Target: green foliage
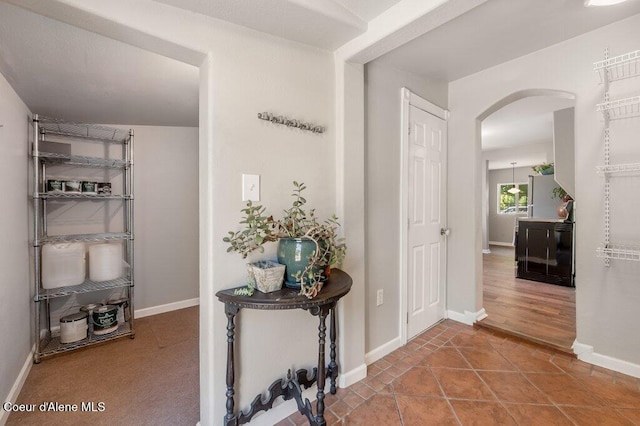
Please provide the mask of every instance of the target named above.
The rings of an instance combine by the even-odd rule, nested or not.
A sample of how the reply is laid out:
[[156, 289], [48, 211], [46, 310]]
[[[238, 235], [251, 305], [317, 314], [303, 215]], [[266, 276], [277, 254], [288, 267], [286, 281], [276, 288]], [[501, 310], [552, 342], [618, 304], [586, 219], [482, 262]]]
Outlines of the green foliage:
[[559, 187], [555, 187], [552, 191], [552, 198], [557, 198], [561, 200], [567, 195], [567, 193], [562, 187], [558, 186]]
[[513, 184], [501, 184], [499, 191], [499, 211], [504, 212], [508, 208], [514, 206], [527, 206], [528, 202], [528, 184], [515, 184], [521, 190], [517, 195], [509, 192], [508, 193], [509, 189], [513, 188]]
[[553, 162], [551, 163], [543, 163], [540, 165], [533, 166], [532, 169], [535, 172], [541, 174], [543, 174], [544, 171], [554, 168], [554, 164]]
[[246, 296], [251, 297], [254, 293], [255, 289], [252, 285], [248, 285], [245, 287], [238, 288], [234, 290], [234, 295], [239, 296]]
[[245, 215], [239, 223], [244, 226], [242, 230], [235, 232], [230, 231], [223, 241], [229, 244], [228, 252], [234, 251], [240, 253], [244, 258], [251, 252], [255, 250], [264, 251], [263, 245], [268, 242], [273, 242], [281, 238], [304, 238], [312, 240], [316, 245], [316, 250], [312, 253], [308, 267], [297, 278], [306, 277], [302, 280], [301, 293], [311, 298], [315, 296], [321, 287], [325, 278], [322, 272], [326, 267], [341, 264], [346, 254], [346, 246], [343, 238], [339, 238], [338, 231], [340, 225], [337, 217], [333, 215], [327, 220], [320, 222], [315, 213], [315, 209], [306, 209], [307, 200], [302, 195], [306, 188], [305, 184], [293, 181], [294, 188], [291, 195], [295, 198], [290, 208], [285, 210], [282, 219], [274, 220], [272, 216], [266, 216], [264, 206], [253, 205], [250, 200], [245, 208], [241, 210]]
[[249, 253], [255, 250], [264, 251], [263, 244], [270, 241], [277, 241], [277, 236], [274, 231], [274, 224], [273, 217], [264, 215], [265, 209], [263, 206], [255, 205], [249, 200], [247, 203], [247, 207], [241, 210], [245, 215], [239, 223], [244, 225], [244, 229], [237, 232], [228, 232], [229, 236], [223, 238], [223, 241], [229, 243], [230, 247], [227, 250], [227, 252], [235, 251], [241, 254], [244, 259]]

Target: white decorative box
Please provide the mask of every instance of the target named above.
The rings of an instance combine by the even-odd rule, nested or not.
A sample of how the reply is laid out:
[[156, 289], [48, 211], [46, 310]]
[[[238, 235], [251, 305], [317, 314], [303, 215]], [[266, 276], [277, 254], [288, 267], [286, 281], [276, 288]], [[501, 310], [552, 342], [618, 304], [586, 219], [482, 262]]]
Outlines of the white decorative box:
[[285, 267], [286, 266], [273, 261], [267, 260], [247, 264], [249, 279], [256, 289], [264, 293], [268, 293], [280, 290], [282, 287], [284, 277]]

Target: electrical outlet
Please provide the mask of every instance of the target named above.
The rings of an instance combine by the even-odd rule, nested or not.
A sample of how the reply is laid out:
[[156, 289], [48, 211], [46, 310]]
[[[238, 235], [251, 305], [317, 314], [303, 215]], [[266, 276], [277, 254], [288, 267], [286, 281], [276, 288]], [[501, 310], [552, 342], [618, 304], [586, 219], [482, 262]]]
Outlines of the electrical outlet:
[[383, 304], [383, 289], [379, 289], [378, 291], [377, 289], [377, 299], [376, 306], [379, 306]]

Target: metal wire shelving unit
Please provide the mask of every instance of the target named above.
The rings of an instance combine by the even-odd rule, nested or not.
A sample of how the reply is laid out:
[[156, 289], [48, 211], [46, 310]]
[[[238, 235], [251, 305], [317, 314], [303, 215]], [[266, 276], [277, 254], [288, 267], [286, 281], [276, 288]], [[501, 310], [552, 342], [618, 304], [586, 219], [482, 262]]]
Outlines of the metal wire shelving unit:
[[[134, 263], [133, 184], [134, 180], [133, 165], [134, 132], [90, 124], [72, 122], [35, 115], [33, 119], [33, 141], [31, 149], [33, 164], [33, 268], [35, 313], [34, 328], [36, 347], [33, 358], [34, 363], [39, 363], [41, 358], [61, 353], [127, 336], [134, 338]], [[130, 266], [124, 276], [112, 280], [96, 282], [89, 279], [78, 285], [46, 289], [42, 285], [42, 247], [48, 244], [71, 242], [102, 242], [120, 240], [124, 244], [124, 260]], [[55, 299], [110, 289], [124, 289], [128, 304], [127, 320], [111, 333], [100, 335], [89, 333], [85, 339], [71, 343], [61, 343], [60, 339], [52, 329], [50, 302]], [[85, 234], [49, 235], [47, 205], [51, 203], [116, 201], [122, 203], [123, 232], [104, 232]], [[48, 168], [61, 165], [81, 170], [85, 168], [115, 169], [122, 178], [122, 194], [46, 192], [46, 184]], [[40, 143], [51, 140], [68, 142], [71, 149], [85, 143], [122, 144], [121, 158], [105, 158], [40, 151]], [[68, 207], [73, 208], [77, 203]]]
[[640, 76], [640, 49], [610, 58], [606, 48], [603, 61], [594, 62], [594, 71], [598, 72], [601, 82], [604, 86], [604, 102], [596, 104], [596, 111], [602, 112], [604, 120], [604, 165], [596, 167], [596, 172], [604, 177], [604, 239], [600, 247], [595, 251], [598, 257], [603, 258], [606, 266], [610, 266], [612, 259], [619, 260], [640, 261], [640, 245], [615, 243], [611, 241], [611, 177], [634, 175], [640, 173], [640, 163], [616, 164], [611, 164], [611, 134], [610, 129], [611, 121], [640, 117], [640, 96], [631, 97], [614, 100], [609, 100], [609, 93], [610, 83], [621, 80]]

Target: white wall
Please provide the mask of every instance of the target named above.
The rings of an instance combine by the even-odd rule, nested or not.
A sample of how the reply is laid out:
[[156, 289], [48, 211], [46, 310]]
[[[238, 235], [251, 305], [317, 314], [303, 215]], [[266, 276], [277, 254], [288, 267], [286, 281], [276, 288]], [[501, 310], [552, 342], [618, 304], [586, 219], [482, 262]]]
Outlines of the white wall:
[[[447, 86], [445, 82], [433, 81], [417, 75], [397, 70], [375, 61], [365, 66], [365, 107], [366, 127], [365, 141], [366, 187], [365, 191], [366, 203], [366, 266], [367, 276], [365, 292], [366, 310], [366, 351], [369, 352], [394, 339], [399, 337], [400, 294], [399, 271], [400, 184], [401, 114], [401, 88], [406, 87], [418, 95], [443, 108], [447, 108]], [[384, 292], [384, 304], [376, 307], [376, 293], [380, 288]]]
[[135, 292], [136, 310], [197, 298], [199, 294], [198, 283], [199, 270], [198, 249], [199, 245], [198, 220], [198, 128], [185, 127], [127, 126], [135, 132], [135, 242]]
[[[0, 204], [0, 286], [1, 290], [0, 305], [0, 341], [4, 343], [0, 355], [0, 401], [4, 402], [16, 397], [17, 394], [10, 395], [15, 382], [29, 357], [32, 346], [32, 334], [33, 287], [29, 271], [29, 254], [32, 249], [29, 238], [30, 226], [28, 218], [29, 202], [28, 178], [29, 174], [28, 139], [30, 111], [17, 95], [2, 74], [0, 74], [0, 170], [0, 180], [4, 182], [2, 200]], [[0, 413], [1, 424], [5, 413]]]
[[498, 204], [497, 188], [498, 184], [509, 183], [513, 181], [512, 175], [515, 175], [515, 181], [519, 183], [528, 183], [528, 176], [533, 173], [531, 167], [518, 167], [513, 170], [508, 169], [493, 170], [489, 171], [488, 187], [488, 195], [489, 199], [488, 206], [489, 225], [488, 230], [488, 241], [509, 244], [513, 244], [515, 223], [517, 217], [526, 217], [528, 213], [520, 214], [498, 214], [497, 202]]
[[[598, 84], [600, 79], [592, 70], [594, 62], [602, 59], [605, 47], [609, 47], [611, 56], [635, 50], [640, 36], [640, 16], [636, 15], [620, 22], [453, 82], [449, 86], [450, 125], [449, 188], [470, 187], [475, 190], [481, 179], [481, 157], [477, 117], [498, 101], [513, 93], [527, 89], [547, 89], [568, 91], [576, 95], [575, 119], [576, 197], [579, 201], [576, 264], [577, 341], [594, 347], [594, 352], [640, 365], [640, 329], [628, 326], [635, 323], [637, 308], [640, 304], [640, 288], [637, 284], [640, 264], [612, 261], [612, 268], [606, 268], [603, 262], [595, 258], [595, 252], [603, 236], [603, 181], [595, 172], [595, 166], [603, 163], [603, 120], [594, 107], [603, 99], [603, 86]], [[455, 197], [453, 193], [448, 196], [451, 228], [448, 275], [451, 310], [476, 312], [481, 306], [481, 198], [477, 196], [471, 211], [466, 199]], [[617, 124], [616, 157], [619, 162], [638, 156], [638, 145], [633, 140], [632, 120]], [[631, 209], [618, 209], [612, 232], [620, 237], [627, 231], [626, 239], [638, 241], [640, 232]], [[612, 99], [640, 93], [640, 84], [637, 78], [616, 85]], [[627, 193], [639, 190], [635, 180], [625, 180]]]
[[[244, 284], [246, 277], [245, 260], [235, 253], [226, 253], [227, 246], [222, 240], [229, 230], [239, 230], [240, 210], [246, 204], [241, 201], [241, 174], [246, 173], [261, 175], [261, 201], [269, 213], [276, 215], [291, 205], [292, 181], [304, 182], [308, 187], [305, 197], [310, 207], [316, 207], [319, 217], [326, 217], [336, 210], [335, 176], [334, 79], [332, 54], [247, 31], [225, 31], [211, 27], [223, 41], [209, 40], [213, 49], [213, 129], [213, 207], [214, 217], [212, 241], [213, 291]], [[314, 366], [317, 361], [317, 318], [304, 311], [262, 311], [245, 309], [237, 319], [236, 408], [246, 409], [253, 398], [276, 379], [284, 376], [288, 370]], [[224, 414], [224, 383], [226, 360], [225, 316], [220, 302], [214, 301], [215, 316], [212, 325], [220, 333], [213, 343], [214, 372], [207, 378], [214, 383], [214, 399], [203, 404], [214, 403], [216, 418], [210, 424], [215, 424]], [[324, 134], [316, 134], [276, 125], [257, 119], [256, 113], [267, 111], [317, 123], [328, 128]], [[350, 308], [339, 321], [349, 324], [351, 317], [358, 318], [358, 311]], [[274, 257], [275, 247], [270, 247], [264, 255], [255, 257]], [[354, 366], [342, 365], [342, 373]], [[349, 351], [345, 344], [339, 351]], [[354, 255], [347, 251], [347, 257]]]

